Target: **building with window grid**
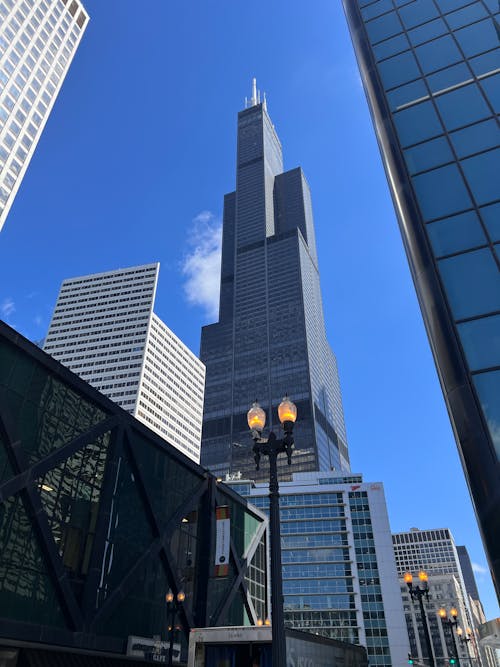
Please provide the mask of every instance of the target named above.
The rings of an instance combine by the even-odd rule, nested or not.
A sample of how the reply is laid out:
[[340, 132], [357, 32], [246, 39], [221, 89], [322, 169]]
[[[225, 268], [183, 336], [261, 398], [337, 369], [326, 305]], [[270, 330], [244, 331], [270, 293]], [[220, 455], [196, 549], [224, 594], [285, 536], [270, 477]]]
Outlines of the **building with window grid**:
[[[396, 667], [406, 662], [409, 647], [382, 483], [364, 483], [359, 474], [345, 475], [334, 473], [311, 472], [294, 474], [293, 481], [280, 482], [281, 535], [285, 624], [291, 627], [366, 646], [370, 665]], [[268, 484], [238, 480], [236, 474], [225, 481], [264, 512], [268, 512]]]
[[88, 22], [88, 16], [80, 0], [1, 0], [0, 5], [0, 231], [4, 223], [70, 65]]
[[500, 590], [500, 304], [500, 131], [498, 117], [500, 110], [500, 8], [498, 0], [342, 0], [346, 14], [413, 277], [433, 353], [498, 594]]
[[43, 349], [183, 452], [195, 462], [199, 462], [205, 373], [204, 365], [153, 312], [159, 268], [159, 263], [145, 265], [68, 279], [62, 283]]

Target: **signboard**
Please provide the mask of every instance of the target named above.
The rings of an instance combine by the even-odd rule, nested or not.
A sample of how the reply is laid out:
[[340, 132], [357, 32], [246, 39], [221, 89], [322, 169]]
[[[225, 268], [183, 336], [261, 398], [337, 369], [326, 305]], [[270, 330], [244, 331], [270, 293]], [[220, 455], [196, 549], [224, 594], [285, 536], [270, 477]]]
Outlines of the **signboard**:
[[[149, 638], [134, 636], [129, 636], [127, 647], [127, 656], [143, 659], [147, 662], [158, 664], [167, 664], [168, 661], [170, 641], [162, 641], [159, 637]], [[173, 644], [172, 663], [180, 663], [180, 656], [181, 646], [178, 642]]]
[[215, 560], [215, 576], [220, 577], [228, 576], [229, 570], [230, 531], [230, 515], [228, 506], [220, 506], [216, 508], [216, 537]]

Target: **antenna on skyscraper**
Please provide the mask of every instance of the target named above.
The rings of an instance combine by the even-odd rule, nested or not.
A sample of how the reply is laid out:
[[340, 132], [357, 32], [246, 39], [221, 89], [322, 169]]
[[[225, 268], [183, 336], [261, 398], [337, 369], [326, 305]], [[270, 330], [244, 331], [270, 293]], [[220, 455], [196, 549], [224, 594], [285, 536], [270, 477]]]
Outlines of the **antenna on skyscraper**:
[[266, 94], [264, 91], [263, 98], [263, 108], [267, 113], [267, 103]]
[[252, 91], [251, 106], [253, 106], [257, 105], [257, 92], [256, 83], [256, 79], [255, 76], [252, 80]]

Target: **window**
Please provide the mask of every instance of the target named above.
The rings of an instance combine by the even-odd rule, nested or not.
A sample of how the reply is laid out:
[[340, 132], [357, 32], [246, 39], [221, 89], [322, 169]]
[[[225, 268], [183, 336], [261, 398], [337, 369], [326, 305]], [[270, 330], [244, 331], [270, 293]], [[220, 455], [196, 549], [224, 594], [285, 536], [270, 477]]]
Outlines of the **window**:
[[438, 16], [438, 11], [433, 1], [434, 0], [419, 0], [418, 2], [414, 2], [407, 5], [399, 10], [401, 18], [406, 28], [410, 29], [418, 25], [426, 22]]
[[500, 241], [500, 202], [489, 206], [483, 207], [479, 210], [484, 223], [493, 241]]
[[415, 46], [448, 32], [448, 28], [443, 20], [439, 18], [412, 30], [408, 32], [409, 39], [413, 46]]
[[398, 112], [394, 116], [394, 120], [402, 147], [417, 143], [436, 136], [443, 133], [443, 129], [434, 107], [430, 101], [426, 101]]
[[[482, 79], [480, 84], [487, 96], [487, 97], [496, 113], [500, 114], [500, 74], [496, 74], [496, 75]], [[497, 66], [500, 67], [500, 51], [497, 51]]]
[[471, 207], [472, 203], [456, 163], [413, 177], [413, 182], [422, 214], [426, 221], [445, 216]]
[[500, 366], [500, 315], [490, 316], [457, 325], [461, 340], [471, 370], [479, 370], [496, 366]]
[[499, 46], [498, 45], [498, 36], [495, 24], [492, 19], [488, 19], [471, 25], [455, 32], [456, 38], [465, 53], [466, 57], [471, 57]]
[[447, 162], [454, 162], [454, 157], [446, 137], [440, 137], [418, 145], [405, 151], [405, 158], [410, 174], [412, 174], [432, 168], [443, 164]]
[[441, 95], [436, 98], [436, 103], [441, 114], [446, 127], [450, 130], [452, 130], [490, 116], [491, 113], [476, 83], [468, 85]]
[[371, 43], [373, 44], [393, 36], [403, 31], [401, 23], [395, 12], [393, 12], [366, 23], [366, 27]]
[[462, 56], [452, 36], [447, 35], [416, 48], [416, 52], [418, 60], [425, 74], [428, 74], [434, 71], [448, 66], [463, 60]]
[[490, 119], [455, 132], [450, 135], [452, 143], [459, 158], [460, 158], [500, 145], [500, 128], [495, 120]]
[[397, 88], [391, 91], [387, 95], [388, 101], [392, 110], [395, 111], [400, 107], [409, 103], [414, 102], [428, 96], [427, 89], [422, 79], [418, 80]]
[[497, 459], [500, 459], [500, 402], [497, 400], [500, 395], [500, 371], [493, 371], [495, 372], [483, 373], [473, 376], [473, 380], [486, 418], [487, 423], [496, 453]]
[[405, 52], [380, 63], [379, 70], [382, 81], [386, 90], [390, 89], [420, 77], [420, 74], [415, 57], [411, 52]]
[[472, 248], [486, 244], [487, 241], [477, 216], [476, 212], [470, 211], [465, 213], [429, 224], [426, 228], [434, 253], [438, 257], [463, 251]]
[[471, 158], [462, 161], [462, 165], [474, 197], [479, 206], [492, 202], [499, 197], [499, 189], [498, 189], [500, 169], [500, 148], [498, 149], [489, 151]]

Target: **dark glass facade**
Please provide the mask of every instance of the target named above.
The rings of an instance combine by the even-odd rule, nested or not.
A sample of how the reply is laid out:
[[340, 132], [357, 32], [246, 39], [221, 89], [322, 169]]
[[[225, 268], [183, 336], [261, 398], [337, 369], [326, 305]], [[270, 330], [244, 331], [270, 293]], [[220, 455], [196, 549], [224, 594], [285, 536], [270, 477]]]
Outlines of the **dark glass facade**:
[[[247, 505], [245, 501], [105, 397], [4, 324], [0, 322], [0, 638], [120, 653], [125, 653], [129, 636], [167, 641], [170, 618], [165, 599], [168, 590], [186, 592], [185, 601], [178, 606], [175, 622], [186, 639], [191, 628], [224, 625], [252, 625], [268, 615], [267, 554], [267, 523], [265, 517]], [[231, 541], [227, 573], [215, 571], [216, 535], [216, 507], [229, 507]]]
[[[297, 403], [298, 419], [295, 430], [294, 470], [349, 470], [349, 464], [339, 383], [335, 358], [326, 339], [309, 187], [300, 167], [284, 173], [281, 146], [265, 104], [256, 103], [238, 114], [238, 133], [236, 191], [225, 196], [224, 207], [219, 322], [203, 328], [200, 357], [207, 367], [201, 461], [217, 474], [241, 471], [245, 477], [256, 478], [246, 417], [246, 413], [256, 397], [267, 412], [267, 423], [270, 428], [277, 423], [276, 409], [286, 392]], [[259, 478], [267, 478], [267, 462], [263, 462]], [[280, 466], [282, 476], [288, 473], [286, 469]]]
[[404, 242], [431, 345], [496, 586], [500, 592], [500, 134], [498, 115], [500, 111], [500, 10], [497, 0], [343, 0]]

